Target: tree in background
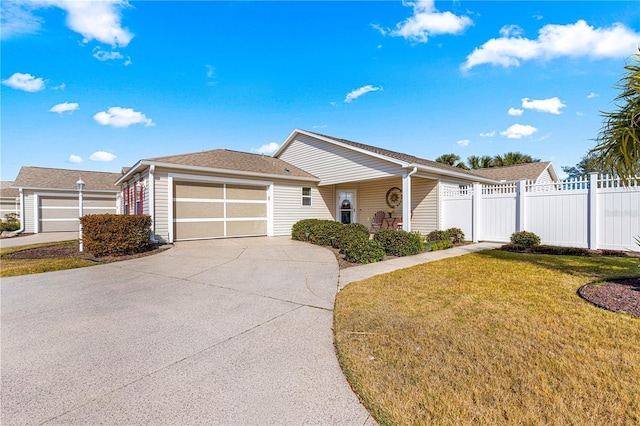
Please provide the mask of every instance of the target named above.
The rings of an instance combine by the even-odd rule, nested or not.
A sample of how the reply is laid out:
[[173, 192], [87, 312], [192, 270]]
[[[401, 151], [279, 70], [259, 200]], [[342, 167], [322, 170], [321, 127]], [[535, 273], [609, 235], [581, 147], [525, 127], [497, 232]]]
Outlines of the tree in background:
[[436, 158], [435, 161], [441, 163], [449, 165], [449, 166], [461, 168], [467, 170], [468, 168], [463, 161], [462, 163], [461, 158], [457, 155], [453, 153], [449, 154], [444, 154]]
[[493, 161], [493, 167], [502, 167], [528, 163], [540, 162], [541, 160], [519, 152], [509, 152], [503, 155], [498, 155], [494, 156]]
[[640, 47], [638, 52], [632, 56], [632, 63], [625, 66], [625, 73], [616, 86], [622, 92], [613, 100], [618, 111], [602, 113], [604, 122], [596, 141], [596, 146], [591, 152], [602, 167], [612, 169], [626, 182], [632, 177], [640, 175]]
[[613, 174], [613, 169], [609, 168], [604, 168], [599, 162], [597, 156], [590, 151], [585, 155], [581, 159], [575, 166], [563, 166], [562, 168], [563, 172], [567, 174], [569, 179], [573, 179], [594, 173], [605, 174]]
[[489, 156], [482, 156], [480, 157], [471, 155], [467, 159], [467, 164], [470, 169], [474, 170], [493, 167], [493, 158]]

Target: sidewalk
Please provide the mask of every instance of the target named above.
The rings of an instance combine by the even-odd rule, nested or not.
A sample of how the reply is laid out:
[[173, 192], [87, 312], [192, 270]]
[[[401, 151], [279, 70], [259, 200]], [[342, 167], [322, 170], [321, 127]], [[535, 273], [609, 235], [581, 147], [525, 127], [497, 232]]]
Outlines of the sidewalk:
[[72, 231], [70, 232], [54, 232], [40, 233], [29, 235], [8, 237], [0, 239], [0, 247], [2, 248], [20, 246], [33, 244], [53, 242], [78, 239], [78, 231]]
[[338, 290], [342, 289], [349, 283], [362, 280], [377, 275], [413, 266], [438, 260], [462, 255], [479, 251], [495, 249], [502, 246], [504, 243], [482, 242], [480, 243], [460, 246], [449, 249], [432, 252], [427, 252], [412, 256], [400, 257], [386, 261], [346, 268], [341, 270], [338, 283]]

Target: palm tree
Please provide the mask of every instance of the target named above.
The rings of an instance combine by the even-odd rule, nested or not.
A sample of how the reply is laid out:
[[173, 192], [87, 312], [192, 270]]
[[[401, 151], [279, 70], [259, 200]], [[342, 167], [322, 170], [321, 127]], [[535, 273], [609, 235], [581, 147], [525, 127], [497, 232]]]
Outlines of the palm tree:
[[450, 166], [464, 169], [468, 169], [464, 162], [460, 161], [460, 156], [453, 153], [448, 154], [444, 154], [436, 158], [435, 161], [441, 163], [446, 164]]
[[597, 157], [590, 151], [585, 155], [581, 159], [575, 166], [563, 166], [562, 169], [568, 176], [571, 179], [588, 175], [591, 173], [608, 174], [612, 174], [613, 172], [611, 168], [606, 168], [602, 167], [598, 161]]
[[470, 169], [475, 170], [493, 167], [493, 158], [489, 156], [483, 156], [479, 157], [474, 155], [467, 157], [467, 163]]
[[514, 165], [528, 163], [540, 162], [540, 159], [534, 158], [529, 155], [518, 152], [509, 152], [503, 155], [497, 155], [493, 158], [493, 162], [495, 167], [501, 167]]
[[640, 175], [640, 47], [638, 52], [632, 56], [632, 63], [625, 66], [625, 73], [616, 86], [622, 92], [613, 100], [619, 111], [602, 113], [605, 120], [596, 141], [598, 145], [591, 151], [596, 157], [601, 166], [614, 169], [626, 184], [631, 177]]

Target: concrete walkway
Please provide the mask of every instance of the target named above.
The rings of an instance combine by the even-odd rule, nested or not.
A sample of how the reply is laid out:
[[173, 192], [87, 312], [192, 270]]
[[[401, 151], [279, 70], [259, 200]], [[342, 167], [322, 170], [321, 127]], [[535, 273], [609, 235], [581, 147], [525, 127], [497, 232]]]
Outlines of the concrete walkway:
[[53, 242], [78, 239], [78, 231], [72, 232], [56, 232], [40, 233], [28, 235], [19, 235], [0, 239], [0, 248], [13, 247], [34, 244]]
[[455, 247], [450, 249], [423, 253], [413, 256], [401, 257], [385, 261], [346, 268], [341, 270], [338, 284], [339, 290], [343, 288], [349, 283], [362, 280], [377, 275], [425, 263], [484, 250], [489, 250], [501, 247], [504, 243], [481, 242], [483, 243], [472, 244]]

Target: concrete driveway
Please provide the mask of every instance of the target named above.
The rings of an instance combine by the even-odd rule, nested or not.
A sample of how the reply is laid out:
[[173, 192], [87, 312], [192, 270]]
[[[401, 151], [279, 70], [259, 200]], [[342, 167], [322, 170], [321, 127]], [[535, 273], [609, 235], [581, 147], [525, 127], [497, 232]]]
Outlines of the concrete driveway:
[[375, 424], [351, 390], [339, 367], [333, 350], [332, 313], [339, 272], [333, 254], [323, 248], [278, 237], [185, 242], [159, 255], [96, 267], [2, 279], [1, 286], [2, 347], [1, 352], [2, 392], [2, 424], [319, 424]]

